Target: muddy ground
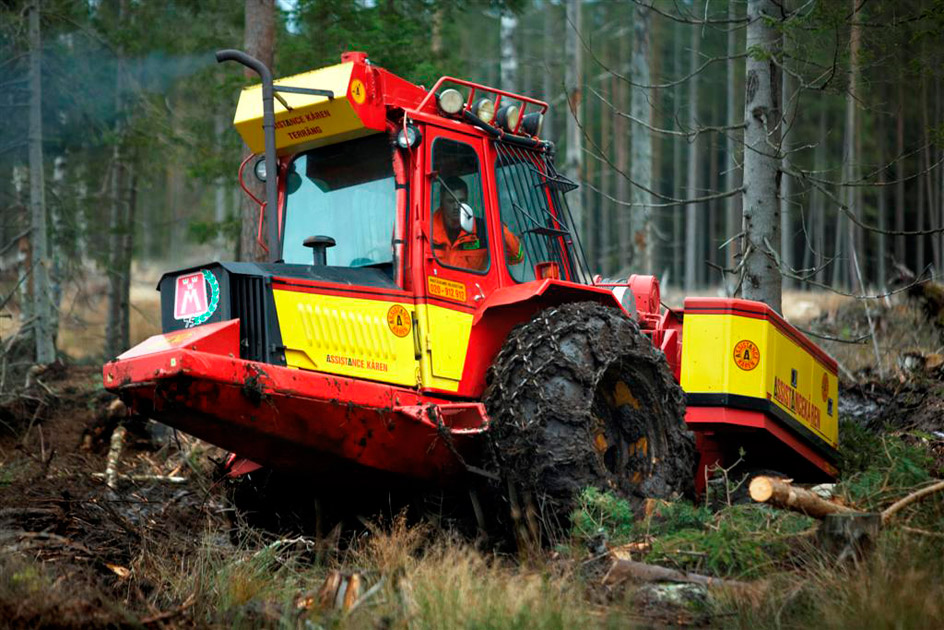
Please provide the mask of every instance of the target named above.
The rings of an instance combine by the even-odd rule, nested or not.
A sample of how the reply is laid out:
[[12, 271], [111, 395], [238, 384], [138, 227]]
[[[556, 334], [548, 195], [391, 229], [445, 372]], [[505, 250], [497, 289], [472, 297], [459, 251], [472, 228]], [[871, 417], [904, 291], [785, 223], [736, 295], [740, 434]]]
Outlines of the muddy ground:
[[33, 384], [0, 407], [0, 569], [26, 585], [22, 592], [0, 592], [0, 620], [12, 627], [96, 627], [137, 626], [154, 622], [162, 611], [155, 608], [154, 585], [131, 569], [149, 554], [159, 553], [167, 562], [194, 552], [204, 532], [217, 531], [224, 537], [229, 528], [221, 487], [213, 482], [213, 466], [224, 453], [186, 436], [151, 435], [156, 425], [129, 426], [119, 465], [116, 489], [108, 488], [104, 479], [111, 436], [121, 417], [108, 407], [114, 401], [100, 386], [100, 369], [95, 366], [55, 368], [35, 378]]

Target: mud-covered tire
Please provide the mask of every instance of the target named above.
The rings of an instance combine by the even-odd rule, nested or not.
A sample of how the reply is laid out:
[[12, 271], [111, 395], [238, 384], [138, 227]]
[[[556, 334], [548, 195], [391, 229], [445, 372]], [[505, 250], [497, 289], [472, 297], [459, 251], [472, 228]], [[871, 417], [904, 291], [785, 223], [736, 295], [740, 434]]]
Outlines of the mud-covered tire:
[[492, 466], [500, 472], [502, 491], [520, 492], [539, 504], [545, 521], [547, 516], [564, 526], [580, 492], [588, 486], [609, 490], [636, 503], [647, 497], [666, 498], [693, 493], [695, 455], [693, 438], [684, 425], [684, 397], [663, 356], [633, 322], [616, 309], [595, 303], [575, 303], [542, 310], [530, 321], [513, 329], [490, 369], [484, 401], [491, 420], [486, 449]]

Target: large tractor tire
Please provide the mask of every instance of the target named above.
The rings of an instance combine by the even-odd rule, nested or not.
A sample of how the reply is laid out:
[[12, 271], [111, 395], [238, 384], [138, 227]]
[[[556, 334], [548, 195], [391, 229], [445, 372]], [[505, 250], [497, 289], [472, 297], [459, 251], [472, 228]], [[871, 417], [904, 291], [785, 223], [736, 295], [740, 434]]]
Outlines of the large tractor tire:
[[682, 391], [673, 378], [663, 354], [656, 350], [634, 321], [615, 308], [593, 303], [574, 303], [542, 310], [530, 321], [513, 329], [490, 369], [484, 400], [491, 420], [488, 443], [489, 455], [501, 478], [501, 490], [512, 502], [512, 512], [521, 512], [515, 502], [535, 505], [542, 523], [565, 528], [580, 492], [591, 486], [628, 498], [637, 507], [645, 497], [666, 498], [693, 493], [695, 459], [693, 438], [684, 425], [684, 400]]

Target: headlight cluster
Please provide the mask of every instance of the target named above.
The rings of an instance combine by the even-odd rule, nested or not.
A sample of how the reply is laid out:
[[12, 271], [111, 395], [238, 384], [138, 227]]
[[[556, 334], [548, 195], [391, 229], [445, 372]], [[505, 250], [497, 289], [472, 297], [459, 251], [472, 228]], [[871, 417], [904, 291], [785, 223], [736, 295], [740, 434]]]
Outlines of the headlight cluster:
[[[508, 132], [515, 132], [534, 137], [540, 135], [544, 117], [542, 113], [530, 113], [521, 118], [521, 109], [516, 105], [502, 105], [496, 112], [495, 101], [484, 97], [476, 100], [469, 109], [479, 120], [490, 125], [494, 124]], [[465, 107], [465, 99], [459, 91], [453, 88], [448, 88], [437, 94], [437, 100], [439, 108], [447, 116], [455, 116], [461, 113]]]

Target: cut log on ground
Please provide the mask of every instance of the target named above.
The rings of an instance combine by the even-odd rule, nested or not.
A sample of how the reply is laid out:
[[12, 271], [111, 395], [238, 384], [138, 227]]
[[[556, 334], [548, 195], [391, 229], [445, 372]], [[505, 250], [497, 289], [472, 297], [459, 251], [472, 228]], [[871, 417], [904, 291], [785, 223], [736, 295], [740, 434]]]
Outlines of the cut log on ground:
[[821, 519], [830, 514], [843, 513], [854, 514], [856, 510], [824, 499], [811, 491], [796, 487], [784, 480], [778, 478], [763, 476], [753, 478], [749, 486], [749, 492], [752, 499], [757, 502], [770, 504], [776, 507], [793, 510], [815, 518]]

